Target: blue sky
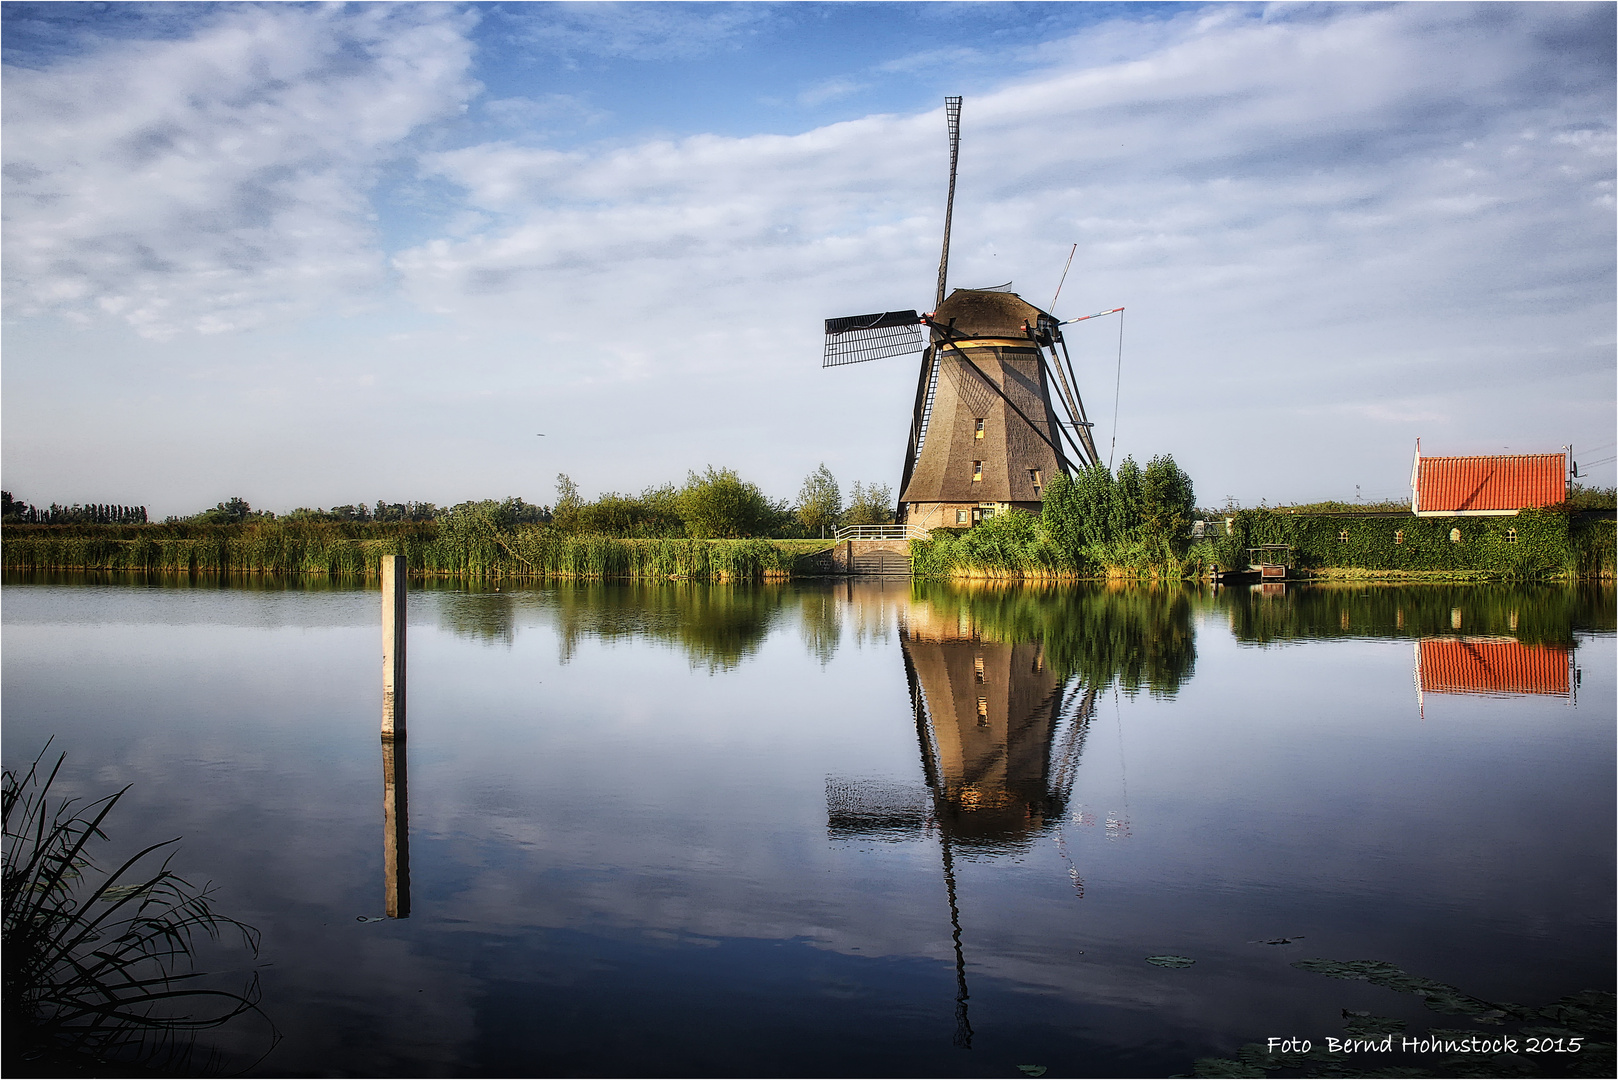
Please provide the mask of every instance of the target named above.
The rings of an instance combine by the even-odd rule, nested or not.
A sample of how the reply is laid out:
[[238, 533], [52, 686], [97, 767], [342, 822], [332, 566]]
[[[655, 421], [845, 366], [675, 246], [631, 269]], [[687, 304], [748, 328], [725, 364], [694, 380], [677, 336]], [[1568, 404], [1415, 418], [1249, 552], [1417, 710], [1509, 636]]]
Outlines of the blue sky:
[[[0, 467], [6, 488], [26, 500], [143, 503], [159, 514], [191, 512], [235, 494], [269, 510], [364, 500], [554, 499], [554, 475], [567, 471], [586, 493], [630, 491], [723, 464], [785, 499], [822, 460], [844, 481], [897, 483], [914, 384], [913, 359], [820, 370], [821, 318], [930, 303], [948, 159], [940, 103], [948, 92], [966, 97], [950, 281], [960, 287], [1004, 283], [1045, 307], [1073, 243], [1079, 248], [1057, 313], [1128, 307], [1120, 378], [1114, 322], [1082, 324], [1070, 334], [1086, 404], [1120, 457], [1171, 453], [1193, 475], [1201, 504], [1403, 495], [1416, 436], [1427, 453], [1536, 452], [1572, 443], [1586, 462], [1614, 456], [1614, 7], [1610, 4], [1271, 5], [997, 4], [492, 4], [488, 5], [4, 4], [5, 311]], [[1609, 461], [1590, 469], [1592, 483], [1614, 483]]]

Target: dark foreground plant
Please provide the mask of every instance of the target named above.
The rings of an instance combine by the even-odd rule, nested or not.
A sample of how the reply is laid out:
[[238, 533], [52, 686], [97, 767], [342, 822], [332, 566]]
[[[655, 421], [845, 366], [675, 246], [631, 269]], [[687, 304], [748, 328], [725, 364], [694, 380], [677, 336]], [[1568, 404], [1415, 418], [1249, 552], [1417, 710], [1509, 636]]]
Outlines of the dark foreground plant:
[[3, 905], [3, 968], [7, 1071], [77, 1062], [173, 1068], [187, 1063], [196, 1033], [252, 1012], [262, 1018], [256, 975], [240, 993], [199, 986], [206, 973], [189, 970], [199, 937], [217, 941], [222, 932], [239, 933], [244, 947], [257, 956], [259, 931], [211, 910], [208, 884], [198, 888], [169, 869], [171, 840], [146, 847], [108, 872], [97, 865], [91, 848], [108, 840], [101, 827], [128, 788], [94, 801], [52, 798], [51, 789], [63, 762], [62, 756], [41, 780], [42, 754], [22, 776], [4, 769], [0, 806], [4, 832]]

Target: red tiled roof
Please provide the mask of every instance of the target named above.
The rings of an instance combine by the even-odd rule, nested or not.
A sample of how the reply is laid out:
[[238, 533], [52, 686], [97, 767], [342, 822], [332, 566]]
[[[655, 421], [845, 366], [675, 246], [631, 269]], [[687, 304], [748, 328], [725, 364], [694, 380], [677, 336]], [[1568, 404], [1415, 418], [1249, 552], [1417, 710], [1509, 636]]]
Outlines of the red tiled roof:
[[1465, 641], [1440, 639], [1419, 641], [1419, 670], [1422, 690], [1432, 693], [1517, 694], [1542, 694], [1565, 695], [1569, 694], [1569, 650], [1564, 647], [1541, 645], [1528, 646], [1516, 641]]
[[1418, 511], [1435, 512], [1470, 510], [1513, 510], [1554, 505], [1566, 499], [1566, 459], [1564, 454], [1420, 458], [1418, 480]]

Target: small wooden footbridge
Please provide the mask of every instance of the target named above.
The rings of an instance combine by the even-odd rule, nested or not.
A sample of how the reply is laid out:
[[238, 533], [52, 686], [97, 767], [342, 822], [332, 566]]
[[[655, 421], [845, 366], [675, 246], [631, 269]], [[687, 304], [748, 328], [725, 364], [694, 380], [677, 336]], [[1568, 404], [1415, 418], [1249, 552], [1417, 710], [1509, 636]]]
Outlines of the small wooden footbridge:
[[820, 554], [817, 569], [822, 573], [833, 575], [899, 577], [908, 577], [912, 574], [909, 548], [910, 540], [929, 538], [926, 530], [911, 525], [864, 525], [841, 527], [835, 535], [835, 545], [829, 550]]

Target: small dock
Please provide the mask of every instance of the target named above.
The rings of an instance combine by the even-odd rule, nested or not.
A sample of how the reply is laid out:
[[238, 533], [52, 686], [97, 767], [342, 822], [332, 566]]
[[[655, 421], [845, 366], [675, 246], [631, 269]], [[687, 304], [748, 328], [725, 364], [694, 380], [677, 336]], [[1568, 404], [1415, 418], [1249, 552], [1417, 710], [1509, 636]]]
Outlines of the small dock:
[[1248, 584], [1253, 583], [1278, 584], [1297, 579], [1291, 564], [1291, 546], [1282, 544], [1267, 544], [1249, 549], [1249, 565], [1244, 569], [1213, 569], [1212, 574], [1213, 582], [1218, 585]]

